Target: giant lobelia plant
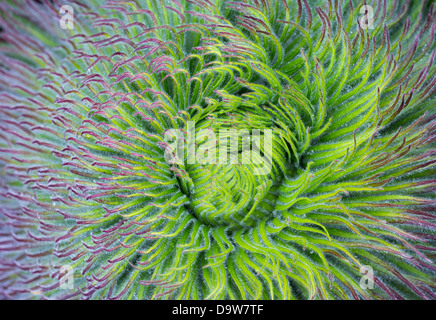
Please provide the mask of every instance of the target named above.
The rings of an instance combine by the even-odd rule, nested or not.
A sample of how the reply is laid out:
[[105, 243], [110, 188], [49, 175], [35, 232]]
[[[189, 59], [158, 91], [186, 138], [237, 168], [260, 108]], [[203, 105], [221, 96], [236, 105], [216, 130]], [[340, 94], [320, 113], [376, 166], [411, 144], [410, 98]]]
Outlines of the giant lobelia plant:
[[[170, 299], [436, 299], [435, 132], [436, 99], [435, 30], [436, 11], [431, 1], [253, 0], [162, 0], [18, 1], [6, 0], [0, 4], [0, 279], [0, 298]], [[239, 147], [218, 155], [235, 161], [219, 162], [214, 145], [230, 146], [228, 136], [239, 138]], [[268, 157], [269, 169], [259, 173], [259, 158]], [[244, 147], [258, 150], [258, 157], [244, 158]], [[61, 5], [68, 5], [68, 16], [60, 14]]]

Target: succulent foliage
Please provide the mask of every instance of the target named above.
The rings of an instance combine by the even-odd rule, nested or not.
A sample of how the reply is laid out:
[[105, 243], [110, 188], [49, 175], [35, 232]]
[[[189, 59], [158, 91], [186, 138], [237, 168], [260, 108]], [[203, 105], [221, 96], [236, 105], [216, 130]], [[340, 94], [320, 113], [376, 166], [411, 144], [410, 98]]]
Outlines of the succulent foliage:
[[[168, 299], [436, 299], [435, 137], [436, 99], [435, 30], [436, 10], [431, 1], [253, 0], [122, 0], [64, 2], [5, 0], [0, 7], [0, 298]], [[199, 137], [228, 128], [249, 135], [269, 128], [272, 133], [271, 172], [263, 175], [254, 174], [258, 162], [234, 164], [173, 162], [164, 158], [174, 134], [186, 139], [188, 122], [195, 123], [195, 132]], [[59, 28], [59, 8], [68, 3], [74, 10], [74, 29]], [[360, 8], [366, 3], [374, 8], [373, 28], [363, 28]], [[359, 283], [366, 265], [374, 269], [374, 289], [363, 289]], [[74, 269], [74, 288], [60, 288], [65, 272], [64, 265]], [[196, 154], [205, 154], [205, 144], [201, 139], [194, 144]], [[246, 137], [241, 133], [238, 160], [242, 157], [242, 144]], [[266, 146], [261, 138], [260, 151], [265, 154]]]

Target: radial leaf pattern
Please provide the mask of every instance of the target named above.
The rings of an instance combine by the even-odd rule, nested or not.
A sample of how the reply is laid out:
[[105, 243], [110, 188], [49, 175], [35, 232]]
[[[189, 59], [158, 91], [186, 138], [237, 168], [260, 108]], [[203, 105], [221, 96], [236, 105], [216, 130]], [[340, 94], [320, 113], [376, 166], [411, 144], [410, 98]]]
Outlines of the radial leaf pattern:
[[[0, 3], [0, 226], [0, 298], [173, 299], [436, 299], [435, 133], [436, 93], [435, 36], [436, 10], [430, 1], [367, 1], [374, 9], [373, 28], [363, 29], [360, 10], [364, 3], [355, 1], [257, 0], [145, 0], [68, 2], [74, 10], [74, 29], [60, 29], [59, 1], [23, 1], [21, 5], [11, 0]], [[227, 146], [227, 136], [218, 135], [220, 131], [239, 133], [240, 147], [228, 157], [238, 163], [207, 163], [201, 156], [219, 157], [203, 139]], [[272, 148], [271, 171], [258, 175], [259, 163], [252, 160], [242, 163], [244, 142], [264, 155]], [[167, 152], [173, 140], [183, 140], [181, 161], [168, 161]], [[374, 289], [363, 289], [360, 282], [365, 265], [374, 269]], [[74, 272], [74, 287], [66, 289], [61, 286], [68, 265]], [[195, 162], [187, 161], [193, 149], [199, 157]], [[191, 133], [198, 138], [190, 147], [187, 135]], [[248, 141], [257, 134], [257, 144]], [[269, 144], [266, 129], [271, 131]]]

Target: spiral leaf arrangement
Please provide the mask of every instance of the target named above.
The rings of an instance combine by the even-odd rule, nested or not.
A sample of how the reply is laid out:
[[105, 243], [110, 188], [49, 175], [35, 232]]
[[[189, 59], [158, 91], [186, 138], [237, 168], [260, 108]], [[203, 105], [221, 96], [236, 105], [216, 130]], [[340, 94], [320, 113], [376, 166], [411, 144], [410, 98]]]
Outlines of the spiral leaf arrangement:
[[[0, 204], [0, 298], [173, 299], [436, 299], [435, 132], [436, 99], [435, 32], [436, 10], [430, 1], [372, 1], [240, 0], [110, 0], [67, 3], [74, 9], [74, 29], [60, 29], [59, 1], [6, 1], [0, 3]], [[271, 171], [256, 176], [257, 163], [215, 163], [166, 160], [165, 154], [172, 142], [166, 137], [178, 135], [186, 140], [189, 122], [194, 124], [197, 138], [224, 130], [242, 132], [241, 144], [253, 133], [271, 129]], [[366, 265], [374, 269], [374, 289], [363, 289], [359, 282]], [[374, 7], [373, 28], [364, 28], [360, 9], [364, 4]], [[74, 269], [73, 288], [61, 289], [66, 265]], [[200, 138], [194, 144], [195, 153], [204, 155], [205, 145]], [[259, 144], [261, 154], [267, 153], [265, 143]], [[234, 157], [242, 159], [241, 145]], [[185, 143], [182, 152], [190, 156]]]

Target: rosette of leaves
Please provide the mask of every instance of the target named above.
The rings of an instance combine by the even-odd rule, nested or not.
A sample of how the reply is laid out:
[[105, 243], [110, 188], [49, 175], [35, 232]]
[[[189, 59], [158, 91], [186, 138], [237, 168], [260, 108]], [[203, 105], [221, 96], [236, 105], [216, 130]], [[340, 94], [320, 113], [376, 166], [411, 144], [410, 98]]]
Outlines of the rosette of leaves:
[[[68, 2], [11, 0], [0, 3], [1, 46], [0, 61], [0, 294], [1, 298], [172, 299], [435, 299], [435, 116], [436, 106], [435, 25], [436, 11], [431, 1], [366, 1], [247, 0], [239, 1], [207, 0], [144, 0]], [[168, 161], [165, 156], [172, 144], [171, 135], [186, 140], [189, 122], [194, 123], [197, 140], [192, 145], [199, 155], [217, 156], [201, 141], [206, 134], [224, 129], [241, 131], [239, 151], [231, 156], [240, 161], [243, 143], [257, 131], [272, 130], [271, 171], [260, 175], [254, 174], [257, 162], [235, 163]], [[71, 29], [59, 28], [61, 5], [67, 4], [75, 11]], [[361, 278], [372, 267], [374, 288], [363, 287]], [[266, 145], [260, 138], [259, 153], [266, 154]], [[373, 18], [365, 9], [364, 4], [373, 7]]]

